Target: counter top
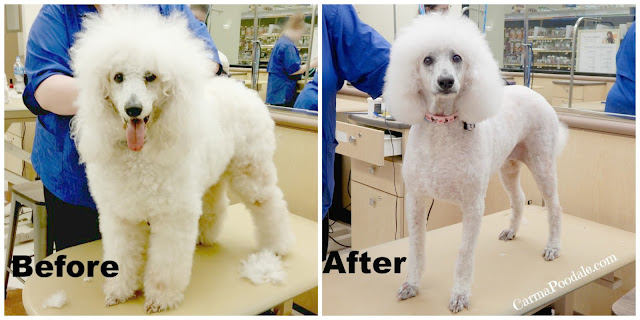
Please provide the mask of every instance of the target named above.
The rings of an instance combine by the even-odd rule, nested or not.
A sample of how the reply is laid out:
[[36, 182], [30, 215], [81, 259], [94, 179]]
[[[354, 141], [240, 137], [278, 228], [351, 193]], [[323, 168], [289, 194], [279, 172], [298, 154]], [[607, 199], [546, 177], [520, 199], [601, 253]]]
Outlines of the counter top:
[[[573, 85], [578, 86], [583, 86], [600, 85], [604, 85], [607, 83], [603, 81], [596, 81], [576, 80], [574, 78]], [[566, 80], [562, 79], [564, 80], [553, 80], [552, 82], [555, 84], [565, 85], [569, 85], [570, 84], [570, 80]]]
[[353, 113], [348, 115], [348, 119], [358, 123], [375, 127], [385, 129], [396, 129], [400, 130], [405, 129], [410, 129], [412, 125], [410, 125], [393, 120], [387, 120], [383, 118], [373, 118], [369, 117], [366, 113]]

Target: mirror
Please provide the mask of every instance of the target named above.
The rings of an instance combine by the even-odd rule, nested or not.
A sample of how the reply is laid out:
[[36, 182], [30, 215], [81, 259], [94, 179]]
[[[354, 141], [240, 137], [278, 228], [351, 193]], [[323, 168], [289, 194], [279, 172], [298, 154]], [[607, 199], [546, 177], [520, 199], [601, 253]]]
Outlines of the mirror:
[[[288, 19], [293, 16], [298, 14], [302, 15], [304, 26], [302, 36], [295, 43], [302, 66], [318, 56], [318, 24], [317, 6], [309, 5], [285, 5], [253, 4], [251, 5], [208, 5], [208, 14], [206, 21], [211, 35], [219, 51], [225, 55], [229, 62], [229, 69], [228, 73], [232, 78], [244, 81], [246, 86], [258, 91], [263, 101], [267, 101], [267, 91], [269, 75], [267, 70], [270, 58], [278, 40], [283, 36], [283, 30]], [[295, 84], [295, 90], [299, 93], [308, 81], [314, 76], [312, 72], [309, 76], [305, 73], [299, 76]], [[259, 51], [254, 53], [254, 44], [259, 41]], [[257, 77], [252, 80], [252, 68]]]

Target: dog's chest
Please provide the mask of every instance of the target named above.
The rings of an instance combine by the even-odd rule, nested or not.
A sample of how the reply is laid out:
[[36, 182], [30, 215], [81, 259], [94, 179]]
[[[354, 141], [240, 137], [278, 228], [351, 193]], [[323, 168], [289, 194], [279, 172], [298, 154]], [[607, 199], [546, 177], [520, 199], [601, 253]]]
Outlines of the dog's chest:
[[439, 199], [455, 201], [461, 199], [463, 195], [473, 191], [484, 179], [484, 151], [482, 151], [483, 141], [473, 133], [453, 126], [456, 124], [438, 125], [429, 123], [426, 129], [423, 124], [412, 127], [403, 161], [403, 176], [408, 189], [417, 191]]

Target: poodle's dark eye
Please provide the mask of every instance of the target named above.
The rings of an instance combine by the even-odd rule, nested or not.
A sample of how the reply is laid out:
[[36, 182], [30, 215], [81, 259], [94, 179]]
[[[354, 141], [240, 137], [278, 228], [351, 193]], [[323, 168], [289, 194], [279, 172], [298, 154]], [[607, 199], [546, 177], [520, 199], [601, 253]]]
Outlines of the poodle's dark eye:
[[119, 83], [123, 82], [124, 78], [124, 77], [122, 73], [118, 73], [114, 76], [114, 80], [118, 83]]
[[462, 61], [462, 59], [459, 55], [455, 54], [457, 55], [453, 55], [452, 60], [453, 62], [458, 63]]
[[148, 82], [152, 82], [156, 79], [156, 75], [154, 74], [149, 73], [145, 74], [145, 81]]
[[433, 62], [433, 58], [429, 57], [426, 57], [424, 60], [424, 64], [427, 65], [431, 65]]

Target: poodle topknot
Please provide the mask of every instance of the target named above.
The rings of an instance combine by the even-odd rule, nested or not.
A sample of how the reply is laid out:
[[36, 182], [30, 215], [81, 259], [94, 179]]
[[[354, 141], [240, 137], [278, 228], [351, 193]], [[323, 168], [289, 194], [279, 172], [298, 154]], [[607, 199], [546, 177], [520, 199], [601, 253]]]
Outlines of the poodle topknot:
[[502, 96], [503, 85], [500, 70], [492, 55], [487, 42], [475, 24], [469, 18], [452, 14], [431, 13], [418, 17], [399, 32], [391, 50], [389, 66], [385, 78], [384, 99], [394, 117], [402, 122], [410, 124], [419, 123], [435, 102], [435, 98], [428, 88], [429, 75], [424, 70], [424, 59], [436, 50], [445, 49], [453, 51], [462, 57], [462, 66], [465, 76], [460, 80], [463, 90], [458, 93], [453, 102], [457, 109], [458, 115], [461, 120], [468, 123], [478, 123], [496, 114], [501, 108], [501, 100], [495, 98]]

